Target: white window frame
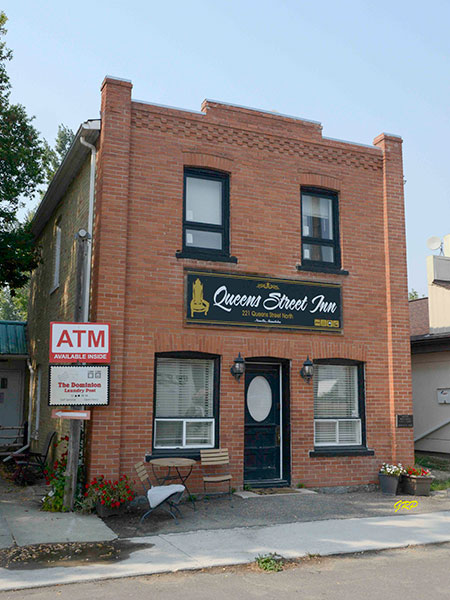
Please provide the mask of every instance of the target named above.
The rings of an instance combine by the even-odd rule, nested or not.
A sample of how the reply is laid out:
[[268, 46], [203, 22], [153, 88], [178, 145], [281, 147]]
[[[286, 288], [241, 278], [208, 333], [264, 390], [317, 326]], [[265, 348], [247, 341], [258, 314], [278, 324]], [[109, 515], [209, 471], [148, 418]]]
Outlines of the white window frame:
[[[327, 418], [314, 418], [314, 447], [362, 447], [362, 425], [364, 414], [362, 414], [365, 410], [365, 398], [363, 397], [362, 407], [360, 406], [359, 387], [361, 383], [363, 383], [363, 388], [365, 391], [365, 365], [360, 363], [353, 365], [357, 368], [356, 391], [356, 406], [360, 416], [351, 418], [349, 417], [335, 418], [331, 417]], [[348, 441], [344, 442], [339, 442], [339, 422], [358, 422], [358, 437], [356, 442], [349, 443]], [[335, 423], [335, 442], [316, 442], [316, 423], [320, 422]], [[329, 360], [331, 362], [320, 362], [315, 366], [319, 367], [323, 365], [349, 366], [344, 362], [341, 363]], [[362, 382], [360, 380], [362, 376]]]
[[[362, 442], [362, 427], [361, 418], [355, 419], [341, 418], [343, 419], [334, 419], [330, 418], [328, 419], [314, 419], [314, 446], [317, 447], [345, 446], [361, 446]], [[339, 422], [357, 422], [359, 426], [358, 429], [358, 436], [357, 441], [352, 443], [339, 441]], [[320, 422], [333, 423], [335, 424], [335, 436], [336, 442], [316, 442], [316, 424]]]
[[60, 274], [61, 252], [61, 227], [59, 222], [55, 225], [54, 245], [54, 262], [53, 279], [53, 283], [52, 288], [50, 294], [54, 291], [59, 287], [60, 283]]
[[[206, 448], [215, 448], [215, 418], [162, 418], [156, 417], [154, 420], [154, 449], [162, 450], [167, 449], [183, 449]], [[156, 439], [157, 427], [157, 422], [180, 422], [183, 424], [182, 437], [182, 445], [169, 446], [165, 445], [157, 445]], [[212, 427], [212, 444], [203, 444], [187, 445], [186, 440], [186, 427], [187, 423], [204, 423], [202, 422], [211, 423]]]

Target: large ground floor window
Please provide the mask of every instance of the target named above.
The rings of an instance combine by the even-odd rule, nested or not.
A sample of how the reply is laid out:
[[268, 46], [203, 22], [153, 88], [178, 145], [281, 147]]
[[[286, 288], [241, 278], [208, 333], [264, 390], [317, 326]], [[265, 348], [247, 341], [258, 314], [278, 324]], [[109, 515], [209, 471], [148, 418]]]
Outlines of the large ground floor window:
[[154, 420], [154, 449], [187, 449], [215, 447], [216, 443], [218, 397], [218, 358], [203, 358], [184, 356], [156, 356], [156, 374]]
[[330, 361], [319, 361], [314, 364], [314, 443], [315, 447], [340, 446], [360, 446], [365, 444], [364, 417], [364, 373], [362, 364], [351, 361]]

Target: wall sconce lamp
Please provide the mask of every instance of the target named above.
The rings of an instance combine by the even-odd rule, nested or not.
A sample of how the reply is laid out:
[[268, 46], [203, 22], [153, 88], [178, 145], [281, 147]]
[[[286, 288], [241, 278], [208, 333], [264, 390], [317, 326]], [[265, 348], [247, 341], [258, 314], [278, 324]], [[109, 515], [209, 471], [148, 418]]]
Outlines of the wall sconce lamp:
[[245, 363], [239, 351], [238, 357], [234, 359], [234, 361], [233, 365], [230, 369], [230, 371], [233, 376], [238, 381], [239, 381], [241, 376], [244, 374], [245, 370]]
[[313, 376], [314, 367], [313, 364], [308, 355], [307, 357], [308, 358], [304, 361], [302, 369], [300, 370], [300, 374], [307, 383], [309, 384]]

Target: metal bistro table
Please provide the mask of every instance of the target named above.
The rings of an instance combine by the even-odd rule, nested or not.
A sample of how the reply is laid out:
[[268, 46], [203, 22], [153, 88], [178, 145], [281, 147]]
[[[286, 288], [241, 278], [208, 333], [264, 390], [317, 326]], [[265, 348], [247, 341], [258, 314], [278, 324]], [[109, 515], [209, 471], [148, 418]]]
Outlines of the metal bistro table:
[[[168, 481], [179, 480], [185, 487], [190, 499], [192, 496], [186, 482], [192, 472], [193, 467], [196, 463], [196, 460], [180, 457], [168, 457], [166, 458], [156, 458], [149, 461], [152, 467], [153, 474], [159, 485], [164, 485], [164, 483]], [[167, 473], [162, 477], [157, 475], [155, 471], [155, 467], [163, 468], [167, 468]], [[183, 474], [179, 469], [188, 469], [188, 471]], [[195, 503], [193, 500], [193, 507], [195, 511]], [[176, 473], [171, 473], [172, 469], [174, 469]]]

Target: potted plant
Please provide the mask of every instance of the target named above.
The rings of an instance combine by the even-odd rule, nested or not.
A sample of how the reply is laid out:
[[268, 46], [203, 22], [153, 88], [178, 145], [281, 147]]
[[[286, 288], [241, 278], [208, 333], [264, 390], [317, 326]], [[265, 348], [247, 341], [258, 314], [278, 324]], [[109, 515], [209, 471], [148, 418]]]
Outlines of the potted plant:
[[131, 489], [128, 479], [126, 475], [121, 476], [117, 481], [107, 480], [102, 476], [93, 479], [90, 483], [86, 484], [86, 489], [82, 503], [82, 509], [87, 511], [95, 509], [98, 515], [103, 518], [119, 514], [125, 509], [127, 504], [135, 497], [135, 492]]
[[404, 467], [399, 463], [398, 465], [394, 465], [386, 463], [383, 463], [380, 469], [379, 474], [379, 480], [381, 492], [388, 495], [396, 495], [400, 478], [405, 471]]
[[406, 467], [406, 472], [403, 477], [403, 492], [410, 495], [429, 496], [431, 484], [434, 478], [429, 470], [420, 466]]

